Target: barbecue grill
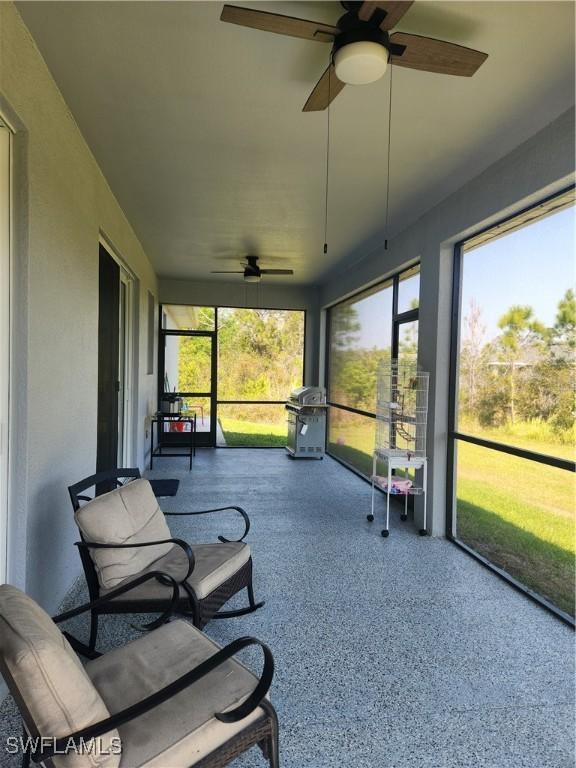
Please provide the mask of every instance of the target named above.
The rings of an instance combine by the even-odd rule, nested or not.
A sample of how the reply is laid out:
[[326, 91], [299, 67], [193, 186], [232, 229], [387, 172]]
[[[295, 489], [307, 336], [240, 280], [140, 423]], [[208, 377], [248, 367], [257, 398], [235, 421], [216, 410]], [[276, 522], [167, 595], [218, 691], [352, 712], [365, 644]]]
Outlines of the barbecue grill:
[[312, 458], [323, 459], [325, 450], [326, 414], [327, 405], [325, 389], [320, 387], [301, 387], [293, 390], [286, 404], [288, 427], [288, 436], [286, 449], [292, 458]]

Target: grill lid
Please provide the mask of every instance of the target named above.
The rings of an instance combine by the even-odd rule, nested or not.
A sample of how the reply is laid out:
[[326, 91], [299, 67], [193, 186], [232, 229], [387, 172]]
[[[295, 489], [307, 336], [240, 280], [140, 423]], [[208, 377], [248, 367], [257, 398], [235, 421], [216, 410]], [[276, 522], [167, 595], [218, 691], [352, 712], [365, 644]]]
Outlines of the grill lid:
[[290, 404], [303, 405], [316, 405], [325, 404], [326, 400], [326, 396], [325, 389], [322, 387], [303, 386], [292, 391], [288, 401]]

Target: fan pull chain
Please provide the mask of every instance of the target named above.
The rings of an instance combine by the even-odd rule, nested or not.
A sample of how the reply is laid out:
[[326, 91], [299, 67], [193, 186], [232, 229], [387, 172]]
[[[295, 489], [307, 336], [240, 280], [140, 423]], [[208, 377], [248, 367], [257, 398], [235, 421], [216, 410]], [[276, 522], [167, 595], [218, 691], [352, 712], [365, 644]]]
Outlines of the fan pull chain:
[[390, 58], [390, 68], [389, 91], [389, 103], [388, 126], [387, 168], [386, 198], [385, 217], [385, 230], [386, 238], [384, 242], [384, 247], [386, 251], [388, 248], [388, 242], [389, 212], [390, 173], [391, 140], [391, 127], [392, 105], [392, 77], [393, 69], [391, 57]]
[[330, 113], [331, 91], [332, 62], [330, 58], [330, 62], [328, 70], [328, 96], [327, 119], [327, 136], [326, 159], [326, 173], [325, 196], [325, 237], [323, 251], [326, 255], [328, 251], [327, 237], [328, 219], [329, 176], [330, 139]]

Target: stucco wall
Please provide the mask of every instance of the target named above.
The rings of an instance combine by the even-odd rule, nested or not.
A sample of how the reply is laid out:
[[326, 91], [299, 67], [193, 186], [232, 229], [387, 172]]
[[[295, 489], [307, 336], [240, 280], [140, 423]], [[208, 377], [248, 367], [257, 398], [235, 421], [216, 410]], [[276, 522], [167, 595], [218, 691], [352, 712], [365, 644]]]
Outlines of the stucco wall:
[[368, 253], [351, 255], [352, 268], [340, 270], [320, 287], [320, 302], [324, 308], [338, 299], [378, 280], [417, 258], [421, 261], [420, 326], [419, 331], [419, 362], [423, 369], [431, 372], [428, 434], [429, 476], [429, 508], [433, 514], [431, 529], [436, 536], [445, 534], [449, 348], [453, 250], [456, 242], [560, 190], [574, 182], [574, 109], [571, 109], [439, 204], [389, 242], [387, 251], [383, 249], [384, 235], [374, 241]]
[[77, 538], [66, 485], [94, 471], [96, 456], [98, 305], [98, 238], [105, 237], [136, 277], [135, 337], [135, 380], [139, 394], [135, 408], [134, 461], [143, 467], [147, 413], [154, 407], [156, 376], [146, 374], [147, 290], [157, 295], [156, 276], [134, 233], [109, 188], [19, 14], [11, 3], [1, 2], [0, 7], [0, 109], [15, 130], [15, 202], [13, 364], [12, 477], [9, 534], [9, 581], [22, 587], [49, 610], [54, 610], [81, 568], [73, 542]]
[[257, 307], [280, 309], [306, 309], [305, 358], [305, 384], [315, 386], [318, 382], [319, 338], [320, 334], [320, 318], [318, 289], [314, 286], [293, 286], [284, 284], [276, 285], [272, 283], [246, 284], [240, 279], [235, 282], [213, 281], [186, 281], [170, 279], [160, 279], [160, 302], [167, 304], [197, 305], [204, 306]]

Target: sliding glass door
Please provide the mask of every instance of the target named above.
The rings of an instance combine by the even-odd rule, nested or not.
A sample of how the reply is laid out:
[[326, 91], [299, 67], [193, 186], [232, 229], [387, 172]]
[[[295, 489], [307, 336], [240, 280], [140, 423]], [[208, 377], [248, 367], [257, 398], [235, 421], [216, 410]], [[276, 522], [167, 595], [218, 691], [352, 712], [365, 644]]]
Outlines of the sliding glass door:
[[449, 536], [564, 613], [574, 617], [575, 499], [574, 495], [576, 304], [574, 280], [574, 195], [572, 190], [459, 245], [455, 259], [455, 273], [450, 452]]
[[118, 376], [118, 467], [125, 467], [130, 465], [132, 457], [132, 407], [133, 373], [133, 299], [134, 284], [132, 277], [125, 269], [120, 268], [119, 322], [119, 353]]
[[133, 408], [132, 395], [134, 370], [133, 349], [133, 300], [134, 282], [133, 277], [108, 245], [99, 244], [98, 326], [98, 415], [97, 438], [97, 470], [102, 471], [115, 467], [131, 466], [133, 462], [132, 451]]

